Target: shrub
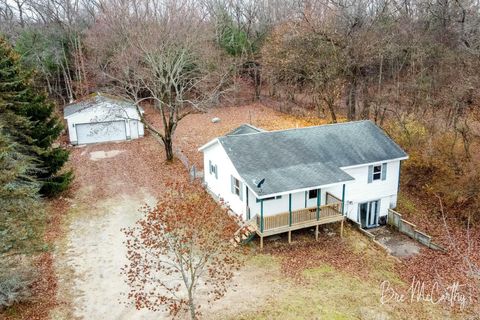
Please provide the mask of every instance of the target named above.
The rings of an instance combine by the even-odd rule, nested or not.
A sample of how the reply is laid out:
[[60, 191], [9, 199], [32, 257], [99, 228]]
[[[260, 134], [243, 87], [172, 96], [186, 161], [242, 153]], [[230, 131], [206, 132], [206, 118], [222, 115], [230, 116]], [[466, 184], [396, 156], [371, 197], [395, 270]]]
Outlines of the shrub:
[[17, 257], [11, 258], [3, 259], [0, 268], [0, 310], [4, 309], [11, 306], [16, 303], [24, 302], [32, 298], [31, 289], [32, 284], [37, 275], [33, 266], [27, 257]]

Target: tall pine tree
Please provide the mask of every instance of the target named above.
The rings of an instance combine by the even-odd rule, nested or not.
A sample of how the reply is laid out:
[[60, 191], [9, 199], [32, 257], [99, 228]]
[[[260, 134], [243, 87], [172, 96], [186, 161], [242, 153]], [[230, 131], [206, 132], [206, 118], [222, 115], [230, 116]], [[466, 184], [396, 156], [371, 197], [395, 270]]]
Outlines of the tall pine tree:
[[39, 173], [37, 165], [42, 163], [37, 158], [37, 152], [31, 148], [35, 145], [30, 133], [35, 127], [31, 121], [21, 113], [22, 98], [28, 91], [23, 80], [19, 75], [19, 68], [12, 50], [0, 39], [0, 310], [29, 296], [30, 292], [29, 288], [34, 278], [35, 268], [29, 263], [32, 261], [30, 253], [34, 253], [43, 248], [44, 211], [39, 195], [39, 191], [42, 184], [38, 180]]
[[29, 147], [29, 155], [38, 160], [38, 169], [35, 176], [41, 184], [40, 193], [47, 196], [52, 196], [66, 189], [73, 178], [72, 171], [61, 172], [61, 168], [68, 159], [69, 151], [59, 147], [55, 148], [51, 146], [63, 130], [63, 126], [59, 119], [54, 113], [54, 104], [48, 101], [46, 95], [36, 90], [32, 84], [32, 76], [21, 68], [18, 57], [5, 39], [0, 38], [0, 102], [4, 107], [3, 116], [5, 120], [5, 128], [18, 143]]

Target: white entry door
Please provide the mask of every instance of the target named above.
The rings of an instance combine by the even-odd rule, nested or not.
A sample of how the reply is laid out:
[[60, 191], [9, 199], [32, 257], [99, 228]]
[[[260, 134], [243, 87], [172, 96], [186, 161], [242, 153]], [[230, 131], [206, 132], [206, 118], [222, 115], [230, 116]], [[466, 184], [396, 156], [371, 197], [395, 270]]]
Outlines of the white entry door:
[[102, 142], [115, 141], [126, 140], [126, 130], [125, 121], [121, 120], [121, 121], [104, 122], [92, 123], [78, 124], [75, 126], [77, 135], [78, 144], [85, 144]]

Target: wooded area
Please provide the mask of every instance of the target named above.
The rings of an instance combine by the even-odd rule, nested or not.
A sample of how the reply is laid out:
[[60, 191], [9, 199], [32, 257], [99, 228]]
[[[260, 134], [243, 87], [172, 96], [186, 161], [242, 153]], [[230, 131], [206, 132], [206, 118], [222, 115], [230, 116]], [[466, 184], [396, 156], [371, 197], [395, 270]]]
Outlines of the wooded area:
[[[0, 244], [8, 244], [1, 254], [12, 252], [25, 256], [25, 251], [10, 244], [12, 235], [27, 233], [37, 240], [41, 238], [42, 214], [27, 214], [42, 211], [42, 196], [55, 194], [67, 188], [74, 175], [61, 169], [68, 158], [68, 152], [54, 144], [63, 128], [55, 114], [61, 114], [62, 106], [96, 91], [105, 91], [129, 98], [138, 105], [149, 104], [161, 115], [162, 123], [151, 123], [144, 119], [146, 129], [165, 145], [167, 160], [174, 158], [174, 136], [178, 123], [185, 117], [214, 106], [230, 105], [245, 95], [252, 101], [266, 101], [284, 112], [318, 117], [333, 123], [347, 120], [372, 119], [409, 153], [410, 158], [402, 168], [402, 191], [409, 200], [399, 199], [402, 210], [421, 211], [440, 219], [445, 210], [461, 228], [475, 228], [480, 218], [480, 2], [473, 0], [285, 0], [260, 1], [236, 0], [0, 0], [0, 76], [0, 162], [1, 199]], [[28, 225], [36, 225], [34, 234], [21, 229], [9, 234], [11, 217], [28, 220]], [[13, 268], [5, 268], [1, 277], [10, 278]], [[0, 306], [16, 300], [0, 296]], [[11, 207], [15, 203], [21, 203], [21, 209]]]
[[252, 99], [268, 96], [316, 110], [318, 115], [336, 122], [338, 117], [350, 120], [370, 118], [385, 127], [388, 119], [394, 119], [407, 144], [418, 144], [415, 134], [427, 133], [427, 138], [448, 133], [450, 156], [460, 147], [464, 152], [454, 157], [472, 158], [472, 143], [478, 132], [474, 122], [478, 120], [478, 113], [474, 107], [477, 101], [479, 40], [478, 29], [480, 22], [477, 3], [473, 1], [254, 1], [169, 1], [162, 0], [124, 1], [119, 0], [99, 1], [4, 1], [1, 10], [2, 30], [20, 55], [24, 65], [37, 70], [35, 83], [62, 104], [81, 97], [98, 89], [113, 91], [138, 101], [149, 100], [164, 114], [164, 131], [149, 126], [166, 144], [170, 144], [178, 120], [190, 113], [215, 103], [229, 92], [240, 77], [249, 81], [252, 87]]

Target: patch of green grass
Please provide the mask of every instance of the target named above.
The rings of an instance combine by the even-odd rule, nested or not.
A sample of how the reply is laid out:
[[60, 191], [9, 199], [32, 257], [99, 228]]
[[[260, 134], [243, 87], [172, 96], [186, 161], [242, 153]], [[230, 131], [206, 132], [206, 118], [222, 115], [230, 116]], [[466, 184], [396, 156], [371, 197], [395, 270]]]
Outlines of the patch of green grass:
[[319, 267], [305, 270], [303, 274], [307, 283], [303, 285], [295, 285], [288, 291], [278, 299], [267, 304], [263, 309], [241, 317], [241, 319], [349, 319], [356, 319], [362, 316], [358, 309], [366, 301], [370, 301], [374, 298], [376, 289], [375, 289], [352, 276], [346, 275], [339, 271], [328, 265], [323, 265]]
[[406, 213], [414, 215], [418, 210], [418, 206], [412, 201], [407, 197], [401, 194], [399, 194], [398, 199], [398, 210], [403, 213]]
[[334, 268], [326, 264], [322, 266], [317, 268], [308, 269], [304, 270], [302, 274], [305, 278], [310, 279], [308, 278], [313, 278], [319, 275], [323, 275], [332, 273], [335, 271]]
[[386, 280], [395, 285], [402, 286], [405, 284], [395, 270], [395, 261], [387, 256], [385, 252], [377, 246], [369, 239], [355, 230], [350, 230], [347, 237], [345, 238], [352, 251], [356, 254], [361, 254], [368, 262], [370, 266], [368, 271], [364, 275], [372, 280], [380, 283]]
[[380, 285], [384, 281], [388, 281], [396, 290], [403, 290], [407, 285], [401, 279], [395, 268], [396, 261], [390, 258], [369, 240], [354, 230], [349, 229], [344, 240], [352, 249], [352, 255], [361, 255], [366, 262], [366, 266], [355, 275], [326, 263], [319, 262], [318, 267], [303, 270], [301, 274], [304, 281], [300, 283], [296, 282], [279, 272], [280, 257], [263, 254], [259, 254], [249, 259], [250, 263], [260, 269], [259, 271], [273, 276], [269, 281], [275, 281], [284, 285], [283, 290], [272, 296], [265, 296], [264, 303], [248, 312], [240, 314], [232, 314], [230, 319], [260, 320], [276, 319], [426, 319], [452, 317], [453, 315], [439, 306], [428, 303], [389, 302], [383, 305], [380, 300], [382, 294]]
[[268, 269], [273, 268], [277, 269], [279, 267], [279, 263], [277, 259], [273, 256], [268, 254], [255, 254], [248, 259], [248, 264], [253, 265], [251, 266], [258, 267]]

